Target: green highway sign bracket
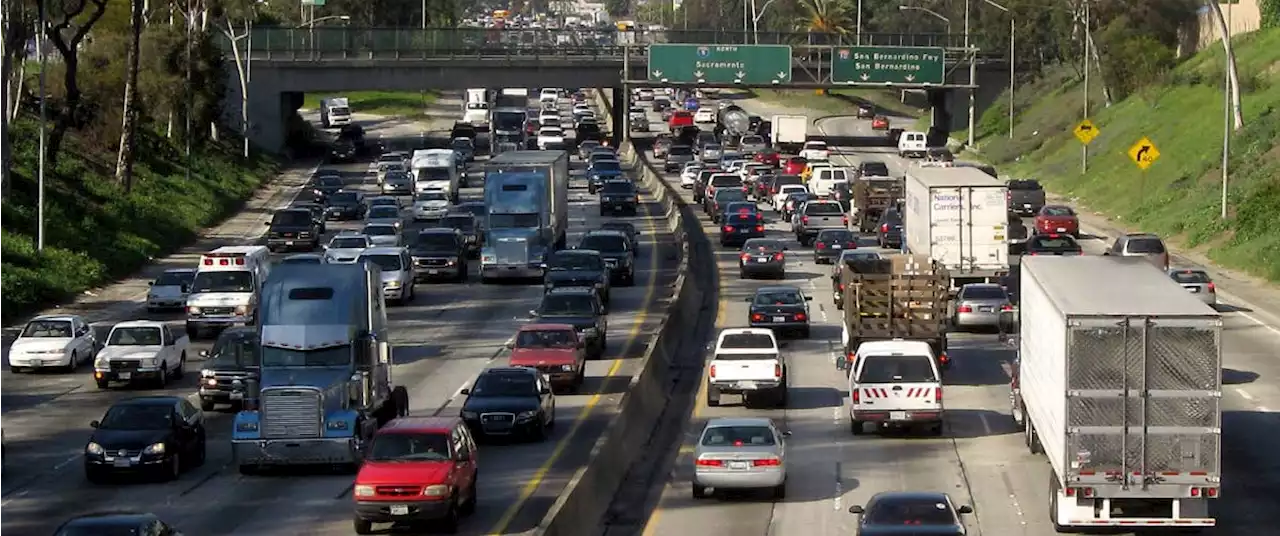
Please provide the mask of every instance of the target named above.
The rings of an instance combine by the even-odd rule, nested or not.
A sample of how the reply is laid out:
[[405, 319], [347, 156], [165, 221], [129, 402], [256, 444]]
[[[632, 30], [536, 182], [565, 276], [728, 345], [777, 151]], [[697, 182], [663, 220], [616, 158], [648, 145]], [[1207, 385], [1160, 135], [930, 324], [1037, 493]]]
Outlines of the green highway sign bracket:
[[857, 46], [853, 47], [837, 47], [832, 55], [831, 78], [833, 84], [866, 84], [943, 85], [945, 78], [945, 50], [940, 47], [913, 47]]
[[648, 50], [648, 81], [653, 82], [679, 84], [789, 84], [792, 80], [792, 66], [791, 47], [786, 45], [747, 45], [651, 44]]

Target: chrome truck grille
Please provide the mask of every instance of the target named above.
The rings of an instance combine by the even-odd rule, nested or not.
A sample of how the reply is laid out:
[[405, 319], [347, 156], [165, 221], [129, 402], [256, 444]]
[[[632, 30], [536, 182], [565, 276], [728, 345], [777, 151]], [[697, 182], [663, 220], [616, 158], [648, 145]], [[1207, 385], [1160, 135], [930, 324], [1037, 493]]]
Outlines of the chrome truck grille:
[[304, 389], [273, 389], [263, 391], [260, 396], [261, 400], [261, 430], [264, 438], [308, 438], [319, 437], [321, 432], [321, 403], [319, 391]]

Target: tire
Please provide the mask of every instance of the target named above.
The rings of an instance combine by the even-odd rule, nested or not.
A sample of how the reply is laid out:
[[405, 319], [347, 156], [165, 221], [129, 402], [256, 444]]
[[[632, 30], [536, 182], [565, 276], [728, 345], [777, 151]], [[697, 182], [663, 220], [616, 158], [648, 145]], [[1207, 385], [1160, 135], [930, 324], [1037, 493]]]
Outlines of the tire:
[[166, 481], [175, 481], [179, 479], [181, 475], [183, 466], [182, 465], [181, 456], [179, 453], [175, 452], [173, 456], [169, 459], [171, 460], [168, 467], [168, 472], [164, 475]]
[[546, 422], [544, 422], [533, 432], [533, 440], [536, 442], [543, 442], [547, 440], [548, 436], [548, 426]]
[[851, 434], [856, 436], [865, 434], [865, 423], [861, 421], [855, 420], [850, 420], [850, 428]]
[[186, 354], [184, 351], [180, 356], [179, 362], [177, 367], [173, 373], [173, 379], [177, 380], [181, 380], [185, 374], [185, 370]]
[[391, 393], [391, 401], [393, 405], [395, 417], [400, 417], [408, 415], [409, 411], [409, 395], [405, 386], [396, 386]]
[[786, 488], [785, 483], [779, 485], [772, 488], [772, 498], [776, 501], [785, 499], [786, 495]]
[[163, 389], [167, 388], [170, 373], [168, 368], [166, 364], [162, 362], [160, 365], [160, 370], [157, 381], [155, 379], [156, 387], [159, 389]]
[[96, 385], [99, 390], [104, 390], [109, 389], [109, 381], [105, 380], [96, 380]]
[[1024, 431], [1026, 443], [1028, 450], [1031, 454], [1041, 454], [1043, 449], [1033, 423], [1028, 417], [1024, 417], [1025, 423]]
[[692, 495], [694, 499], [701, 499], [709, 497], [706, 486], [704, 486], [694, 483], [692, 486]]
[[207, 412], [215, 410], [216, 405], [214, 402], [201, 399], [200, 406], [201, 410]]
[[372, 523], [371, 521], [364, 520], [357, 517], [353, 517], [353, 531], [359, 535], [366, 535], [373, 534]]
[[438, 531], [447, 534], [452, 534], [457, 533], [459, 526], [459, 512], [456, 496], [451, 502], [443, 518], [438, 521]]
[[478, 479], [478, 473], [473, 480], [472, 485], [467, 494], [467, 500], [459, 509], [459, 514], [465, 516], [469, 516], [474, 514], [476, 510], [478, 492], [476, 482]]
[[238, 471], [241, 475], [250, 476], [254, 476], [260, 474], [261, 470], [261, 466], [254, 464], [243, 464], [238, 466]]
[[73, 350], [70, 357], [69, 365], [63, 369], [64, 371], [69, 373], [75, 371], [79, 363], [78, 352]]
[[20, 373], [21, 369], [20, 367], [11, 365], [9, 367], [9, 371], [14, 374], [16, 374]]
[[194, 341], [198, 340], [199, 330], [196, 326], [191, 324], [187, 324], [185, 328], [188, 337], [190, 341]]

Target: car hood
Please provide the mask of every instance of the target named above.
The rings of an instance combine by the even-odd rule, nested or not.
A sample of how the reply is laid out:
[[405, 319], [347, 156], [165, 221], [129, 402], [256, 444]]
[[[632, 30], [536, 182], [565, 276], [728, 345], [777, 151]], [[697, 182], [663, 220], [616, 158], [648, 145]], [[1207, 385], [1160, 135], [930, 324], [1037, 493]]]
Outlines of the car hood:
[[535, 349], [531, 348], [516, 348], [511, 351], [509, 366], [531, 366], [571, 364], [576, 362], [578, 354], [576, 349], [546, 348]]
[[538, 321], [560, 324], [568, 324], [574, 326], [575, 329], [580, 330], [596, 326], [596, 318], [589, 315], [566, 315], [562, 316], [554, 315], [540, 315]]
[[430, 200], [428, 201], [417, 201], [413, 204], [417, 207], [428, 209], [445, 209], [449, 206], [449, 202], [446, 200]]
[[325, 208], [328, 210], [354, 210], [358, 208], [360, 204], [358, 203], [332, 203]]
[[332, 248], [327, 250], [326, 251], [326, 256], [333, 258], [346, 257], [354, 258], [359, 256], [366, 248]]
[[108, 453], [114, 455], [119, 450], [139, 450], [156, 443], [164, 442], [170, 434], [165, 430], [122, 430], [96, 429], [89, 440], [98, 444]]
[[539, 400], [532, 396], [514, 396], [504, 397], [500, 396], [490, 397], [479, 397], [471, 396], [464, 402], [463, 411], [467, 411], [479, 413], [488, 412], [506, 412], [517, 413], [525, 411], [533, 411], [539, 409]]
[[394, 225], [402, 223], [399, 218], [369, 218], [364, 221], [365, 225], [375, 224], [386, 225]]
[[268, 368], [260, 372], [261, 382], [261, 387], [313, 386], [322, 389], [326, 389], [349, 380], [351, 376], [351, 369], [345, 367], [300, 367]]
[[73, 338], [18, 338], [11, 344], [10, 352], [39, 352], [64, 349], [70, 344]]
[[449, 482], [449, 476], [455, 463], [451, 460], [431, 461], [383, 462], [366, 460], [361, 466], [355, 482], [362, 485], [404, 485], [425, 486], [437, 484], [445, 484]]
[[766, 315], [773, 314], [789, 314], [804, 313], [806, 308], [802, 305], [758, 305], [754, 304], [749, 307], [752, 314], [762, 314]]
[[430, 258], [451, 257], [458, 256], [459, 252], [453, 249], [429, 248], [414, 248], [410, 250], [410, 254], [412, 257], [423, 258]]
[[573, 284], [593, 284], [601, 280], [603, 275], [603, 271], [585, 270], [549, 270], [546, 274], [547, 281], [556, 284], [568, 285]]
[[161, 350], [162, 346], [151, 346], [131, 345], [129, 346], [105, 346], [99, 352], [98, 357], [103, 359], [120, 358], [139, 359], [155, 357]]
[[182, 286], [174, 285], [155, 285], [150, 288], [148, 294], [152, 296], [161, 297], [178, 297], [186, 294]]

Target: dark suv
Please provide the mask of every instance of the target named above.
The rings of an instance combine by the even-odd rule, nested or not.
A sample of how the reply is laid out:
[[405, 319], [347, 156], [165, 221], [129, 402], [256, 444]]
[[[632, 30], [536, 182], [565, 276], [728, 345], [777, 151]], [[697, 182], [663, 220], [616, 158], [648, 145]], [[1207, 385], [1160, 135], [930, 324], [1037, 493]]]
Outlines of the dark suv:
[[633, 286], [635, 282], [634, 251], [631, 246], [631, 240], [624, 232], [609, 230], [593, 230], [584, 234], [578, 245], [578, 249], [598, 251], [605, 262], [606, 266], [610, 269], [612, 280], [624, 286]]
[[408, 249], [416, 267], [415, 274], [417, 281], [432, 279], [448, 279], [458, 282], [465, 281], [468, 275], [467, 260], [467, 241], [460, 231], [450, 228], [433, 228], [420, 231]]
[[290, 208], [277, 211], [272, 215], [272, 219], [268, 222], [267, 247], [271, 252], [290, 250], [312, 251], [318, 248], [321, 234], [320, 227], [311, 210], [306, 208]]
[[633, 216], [638, 214], [638, 190], [635, 184], [628, 180], [608, 180], [602, 184], [599, 193], [599, 211], [601, 216], [611, 213], [623, 213]]
[[901, 248], [903, 243], [903, 221], [900, 213], [895, 209], [889, 209], [884, 211], [876, 225], [875, 231], [878, 244], [881, 248]]
[[561, 287], [553, 289], [545, 293], [537, 309], [533, 311], [538, 321], [547, 323], [572, 325], [584, 342], [590, 358], [599, 358], [604, 355], [607, 345], [607, 311], [597, 295], [588, 288]]
[[607, 308], [611, 295], [611, 281], [610, 272], [600, 252], [591, 250], [574, 249], [557, 251], [547, 258], [544, 280], [545, 291], [563, 287], [582, 287], [594, 289]]
[[[230, 404], [233, 409], [241, 408], [249, 378], [257, 378], [259, 367], [259, 349], [257, 331], [255, 327], [238, 326], [229, 328], [220, 333], [211, 351], [201, 351], [200, 355], [205, 361], [200, 373], [200, 379], [198, 391], [201, 410], [212, 411], [216, 404]], [[240, 385], [236, 386], [235, 381], [240, 381]]]

